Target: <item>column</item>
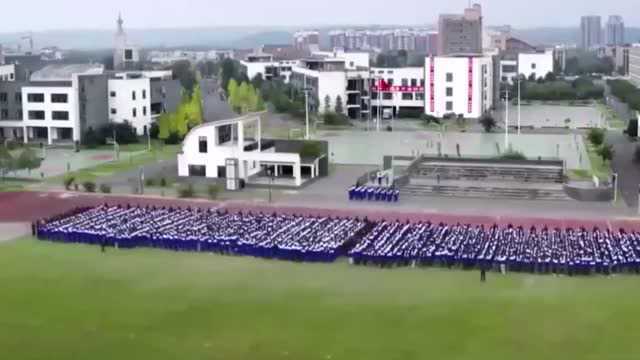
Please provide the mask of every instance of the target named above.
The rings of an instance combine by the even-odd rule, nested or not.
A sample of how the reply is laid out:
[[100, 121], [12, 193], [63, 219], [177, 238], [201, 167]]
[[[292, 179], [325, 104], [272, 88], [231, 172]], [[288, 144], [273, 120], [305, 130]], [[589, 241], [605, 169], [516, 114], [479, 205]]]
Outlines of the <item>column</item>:
[[52, 131], [51, 127], [47, 127], [47, 141], [48, 145], [52, 145], [53, 141], [52, 136]]
[[301, 165], [299, 161], [293, 165], [293, 174], [295, 181], [295, 185], [297, 186], [301, 186], [302, 181], [301, 176]]
[[28, 131], [26, 126], [24, 127], [23, 128], [23, 139], [25, 144], [29, 143], [28, 142]]

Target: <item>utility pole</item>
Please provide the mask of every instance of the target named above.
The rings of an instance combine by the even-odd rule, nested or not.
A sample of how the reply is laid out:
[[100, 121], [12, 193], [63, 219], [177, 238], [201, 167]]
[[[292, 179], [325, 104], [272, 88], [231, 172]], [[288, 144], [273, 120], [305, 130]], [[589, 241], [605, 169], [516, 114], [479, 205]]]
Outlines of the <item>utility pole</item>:
[[505, 152], [508, 151], [509, 145], [509, 129], [508, 131], [509, 123], [509, 86], [507, 82], [505, 86], [506, 87], [506, 91], [505, 112]]
[[305, 87], [304, 91], [305, 95], [305, 115], [306, 129], [305, 140], [309, 140], [310, 139], [309, 118], [309, 107], [308, 103], [309, 89]]

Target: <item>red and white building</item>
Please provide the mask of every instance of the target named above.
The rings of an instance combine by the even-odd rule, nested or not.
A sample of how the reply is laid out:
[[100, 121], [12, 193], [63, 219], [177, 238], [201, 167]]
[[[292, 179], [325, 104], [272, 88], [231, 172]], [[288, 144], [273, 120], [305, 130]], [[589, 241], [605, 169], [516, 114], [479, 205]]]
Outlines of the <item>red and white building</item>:
[[453, 57], [430, 57], [425, 60], [425, 113], [437, 117], [443, 117], [448, 114], [461, 115], [466, 118], [479, 118], [493, 106], [493, 62], [491, 57], [477, 56], [457, 56]]

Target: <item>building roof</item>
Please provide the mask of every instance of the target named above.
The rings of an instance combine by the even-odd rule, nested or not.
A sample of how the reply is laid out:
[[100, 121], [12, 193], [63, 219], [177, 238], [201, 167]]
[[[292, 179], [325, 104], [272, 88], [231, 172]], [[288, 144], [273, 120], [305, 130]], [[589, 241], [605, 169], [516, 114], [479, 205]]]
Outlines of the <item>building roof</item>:
[[31, 81], [35, 82], [42, 81], [71, 81], [74, 74], [85, 75], [95, 75], [104, 73], [104, 65], [100, 64], [51, 64], [35, 72], [31, 76]]

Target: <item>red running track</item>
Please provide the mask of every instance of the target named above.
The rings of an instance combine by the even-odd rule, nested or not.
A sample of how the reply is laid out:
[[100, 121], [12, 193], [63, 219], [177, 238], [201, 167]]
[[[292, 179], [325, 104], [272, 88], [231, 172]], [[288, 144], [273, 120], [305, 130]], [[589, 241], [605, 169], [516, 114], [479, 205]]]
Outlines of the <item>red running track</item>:
[[491, 225], [495, 224], [521, 226], [528, 228], [534, 225], [538, 228], [545, 226], [552, 228], [575, 228], [584, 227], [589, 229], [597, 226], [602, 229], [609, 228], [613, 230], [623, 228], [629, 231], [640, 231], [640, 220], [628, 219], [607, 219], [599, 220], [565, 219], [534, 217], [463, 215], [439, 213], [409, 212], [379, 209], [364, 210], [360, 209], [335, 209], [285, 206], [279, 205], [259, 204], [248, 202], [220, 202], [201, 200], [168, 199], [153, 197], [125, 196], [55, 192], [10, 192], [0, 194], [0, 222], [29, 222], [63, 213], [76, 207], [95, 206], [102, 204], [138, 205], [211, 208], [212, 207], [224, 208], [230, 211], [273, 212], [289, 214], [352, 217], [366, 218], [374, 220], [427, 221], [448, 223], [452, 224]]

